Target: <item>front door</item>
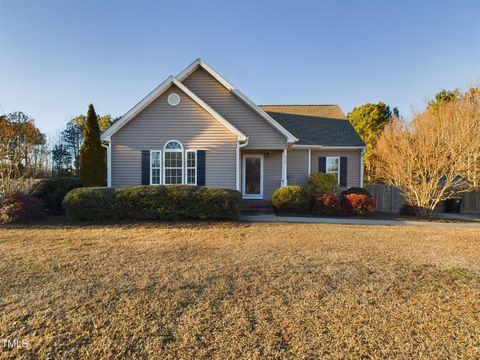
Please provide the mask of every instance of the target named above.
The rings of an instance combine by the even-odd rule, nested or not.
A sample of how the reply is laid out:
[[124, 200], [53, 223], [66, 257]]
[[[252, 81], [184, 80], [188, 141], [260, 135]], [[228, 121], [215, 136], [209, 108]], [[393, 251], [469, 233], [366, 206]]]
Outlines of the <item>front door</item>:
[[263, 199], [263, 163], [264, 159], [262, 154], [247, 154], [243, 156], [243, 183], [242, 190], [243, 198], [250, 199]]

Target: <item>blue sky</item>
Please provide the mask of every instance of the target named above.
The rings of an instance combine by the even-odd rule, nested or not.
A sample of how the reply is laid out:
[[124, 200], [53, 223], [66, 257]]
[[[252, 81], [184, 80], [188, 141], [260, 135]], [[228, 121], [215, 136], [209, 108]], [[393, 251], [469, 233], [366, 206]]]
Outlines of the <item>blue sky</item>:
[[49, 0], [42, 1], [0, 0], [0, 114], [20, 110], [35, 118], [39, 127], [49, 135], [55, 135], [71, 117], [84, 112], [91, 101], [100, 114], [122, 115], [170, 74], [175, 75], [199, 56], [258, 104], [319, 104], [338, 103], [346, 113], [361, 103], [383, 101], [392, 106], [397, 106], [403, 115], [409, 116], [414, 108], [420, 110], [427, 99], [443, 88], [465, 87], [480, 82], [480, 0], [354, 1], [321, 1], [307, 0], [285, 1], [201, 1]]

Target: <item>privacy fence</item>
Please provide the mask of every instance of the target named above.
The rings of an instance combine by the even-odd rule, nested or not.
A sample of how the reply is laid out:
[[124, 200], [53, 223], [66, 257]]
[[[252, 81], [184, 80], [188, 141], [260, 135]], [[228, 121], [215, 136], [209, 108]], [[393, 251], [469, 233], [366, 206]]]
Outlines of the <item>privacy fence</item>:
[[[366, 189], [377, 199], [377, 211], [398, 213], [405, 203], [405, 200], [398, 187], [380, 184], [366, 184]], [[480, 213], [480, 190], [459, 194], [458, 197], [461, 201], [461, 205], [460, 212], [466, 214], [471, 214]], [[444, 211], [444, 207], [440, 206], [437, 211], [442, 212]]]

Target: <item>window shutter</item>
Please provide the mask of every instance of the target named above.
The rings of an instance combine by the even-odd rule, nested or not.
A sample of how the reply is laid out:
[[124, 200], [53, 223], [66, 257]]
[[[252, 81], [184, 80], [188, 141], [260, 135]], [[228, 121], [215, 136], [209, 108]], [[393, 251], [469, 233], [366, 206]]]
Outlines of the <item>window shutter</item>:
[[150, 185], [150, 150], [142, 150], [142, 155], [141, 159], [142, 163], [142, 185]]
[[206, 151], [204, 150], [197, 150], [197, 186], [205, 186], [205, 181], [206, 175], [205, 177], [206, 171]]
[[326, 173], [326, 157], [319, 157], [319, 172], [322, 173]]
[[347, 187], [347, 157], [340, 157], [340, 187]]

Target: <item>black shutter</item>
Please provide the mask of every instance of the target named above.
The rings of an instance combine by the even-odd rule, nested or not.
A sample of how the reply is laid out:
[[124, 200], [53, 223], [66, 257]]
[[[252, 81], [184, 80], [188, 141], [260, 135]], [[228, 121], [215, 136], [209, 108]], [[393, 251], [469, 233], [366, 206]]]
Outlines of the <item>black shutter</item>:
[[319, 172], [322, 173], [326, 173], [326, 157], [319, 157]]
[[205, 186], [205, 182], [206, 164], [206, 151], [204, 150], [197, 150], [197, 186]]
[[142, 150], [142, 185], [150, 185], [150, 151], [148, 150]]
[[347, 157], [340, 157], [340, 187], [347, 187]]

